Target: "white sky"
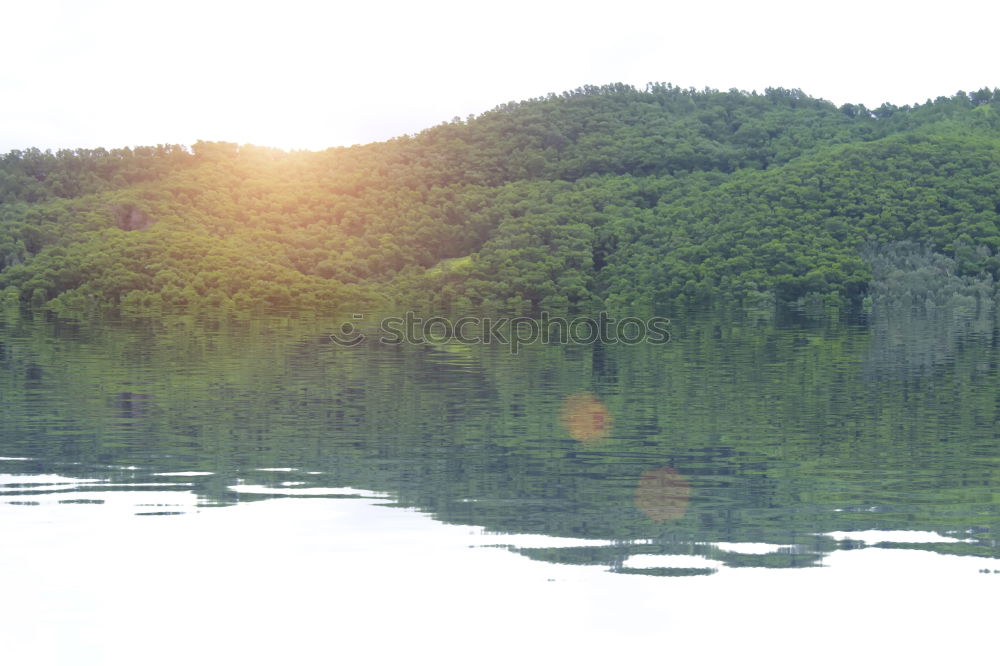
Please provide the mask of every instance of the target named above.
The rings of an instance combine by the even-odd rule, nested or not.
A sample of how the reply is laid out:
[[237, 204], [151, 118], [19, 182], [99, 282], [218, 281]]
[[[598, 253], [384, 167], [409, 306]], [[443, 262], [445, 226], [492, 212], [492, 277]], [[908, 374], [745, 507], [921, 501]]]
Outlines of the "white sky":
[[0, 55], [0, 152], [33, 146], [45, 149], [178, 143], [189, 145], [200, 139], [308, 149], [381, 140], [494, 108], [496, 104], [572, 89], [585, 84], [667, 82], [684, 87], [759, 90], [772, 86], [795, 87], [838, 104], [855, 101], [876, 107], [886, 100], [900, 105], [1000, 84], [994, 38], [1000, 4], [959, 0], [928, 7], [918, 2], [743, 2], [526, 1], [335, 1], [89, 0], [85, 2], [2, 0]]

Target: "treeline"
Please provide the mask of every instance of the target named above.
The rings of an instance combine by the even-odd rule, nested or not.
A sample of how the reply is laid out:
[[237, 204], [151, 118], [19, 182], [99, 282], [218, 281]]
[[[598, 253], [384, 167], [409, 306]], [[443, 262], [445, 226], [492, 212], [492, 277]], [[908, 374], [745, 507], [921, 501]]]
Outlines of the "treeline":
[[0, 157], [0, 201], [7, 203], [18, 201], [33, 203], [53, 198], [73, 198], [110, 189], [121, 189], [137, 183], [156, 179], [191, 163], [192, 156], [185, 147], [177, 145], [162, 145], [154, 147], [143, 147], [106, 150], [102, 148], [92, 149], [60, 150], [55, 153], [34, 148], [12, 151]]
[[4, 298], [65, 311], [86, 308], [144, 311], [198, 307], [246, 312], [256, 307], [334, 308], [358, 305], [513, 311], [618, 309], [652, 311], [718, 298], [753, 303], [815, 298], [832, 303], [859, 303], [868, 289], [872, 269], [858, 249], [866, 242], [916, 241], [949, 255], [965, 273], [999, 276], [1000, 92], [986, 89], [909, 107], [836, 106], [796, 90], [770, 89], [762, 94], [685, 89], [654, 83], [642, 91], [617, 83], [501, 106], [478, 117], [443, 124], [416, 135], [375, 144], [315, 152], [292, 152], [222, 143], [111, 150], [14, 151], [0, 158], [0, 291]]

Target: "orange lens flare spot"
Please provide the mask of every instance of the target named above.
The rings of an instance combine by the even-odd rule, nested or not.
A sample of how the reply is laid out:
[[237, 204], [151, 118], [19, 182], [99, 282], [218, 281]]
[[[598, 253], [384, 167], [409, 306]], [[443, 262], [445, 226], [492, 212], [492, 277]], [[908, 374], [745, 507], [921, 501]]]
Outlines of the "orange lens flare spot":
[[665, 522], [680, 519], [686, 512], [690, 498], [691, 489], [689, 484], [683, 476], [671, 467], [664, 467], [647, 471], [641, 475], [635, 496], [635, 504], [653, 522]]
[[578, 393], [570, 396], [564, 400], [561, 412], [561, 423], [572, 438], [585, 443], [595, 442], [607, 437], [610, 433], [613, 417], [598, 397], [591, 393]]

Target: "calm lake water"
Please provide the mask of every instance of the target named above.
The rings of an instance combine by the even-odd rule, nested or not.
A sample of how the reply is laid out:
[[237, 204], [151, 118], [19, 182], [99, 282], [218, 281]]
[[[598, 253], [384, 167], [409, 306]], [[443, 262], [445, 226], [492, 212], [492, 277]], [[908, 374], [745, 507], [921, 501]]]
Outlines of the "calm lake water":
[[696, 315], [674, 317], [667, 345], [530, 345], [515, 355], [500, 345], [335, 345], [329, 339], [343, 319], [304, 322], [278, 317], [220, 325], [180, 318], [150, 324], [74, 323], [10, 312], [0, 318], [0, 664], [342, 663], [351, 659], [383, 664], [425, 654], [436, 663], [593, 663], [634, 659], [732, 664], [758, 652], [772, 661], [922, 663], [989, 656], [1000, 613], [1000, 333], [993, 319], [875, 317], [851, 323], [802, 316]]

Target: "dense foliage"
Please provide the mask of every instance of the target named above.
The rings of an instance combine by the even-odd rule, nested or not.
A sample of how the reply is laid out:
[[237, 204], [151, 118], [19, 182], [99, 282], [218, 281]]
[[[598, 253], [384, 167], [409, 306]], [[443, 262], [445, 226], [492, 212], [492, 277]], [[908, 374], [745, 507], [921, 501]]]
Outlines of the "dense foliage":
[[113, 150], [15, 151], [0, 157], [0, 296], [64, 311], [110, 307], [130, 312], [199, 308], [240, 311], [273, 306], [334, 309], [363, 304], [406, 308], [587, 311], [600, 307], [637, 313], [723, 298], [749, 304], [816, 298], [828, 303], [860, 303], [869, 289], [873, 269], [860, 250], [865, 244], [916, 241], [952, 259], [962, 275], [1000, 277], [1000, 91], [965, 92], [913, 107], [834, 105], [794, 90], [770, 89], [765, 94], [687, 90], [657, 83], [642, 91], [618, 83], [517, 103], [386, 142], [317, 152], [291, 152], [221, 143]]

